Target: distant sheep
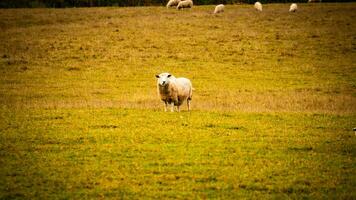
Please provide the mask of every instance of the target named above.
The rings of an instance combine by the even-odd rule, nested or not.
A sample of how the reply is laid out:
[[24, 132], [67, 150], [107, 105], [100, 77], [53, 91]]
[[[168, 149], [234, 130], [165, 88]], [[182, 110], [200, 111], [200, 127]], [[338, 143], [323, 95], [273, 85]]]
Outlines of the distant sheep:
[[185, 8], [192, 8], [193, 6], [193, 1], [191, 0], [183, 0], [185, 1], [180, 1], [178, 5], [177, 6], [177, 10], [179, 10]]
[[289, 12], [296, 12], [298, 8], [296, 3], [292, 3], [290, 6]]
[[322, 2], [322, 0], [308, 0], [308, 4], [309, 3]]
[[225, 11], [224, 10], [225, 6], [222, 4], [220, 4], [216, 6], [214, 12], [214, 14], [220, 13]]
[[164, 102], [165, 106], [165, 111], [167, 111], [167, 108], [168, 104], [172, 105], [171, 110], [171, 112], [174, 112], [174, 106], [177, 106], [177, 110], [179, 113], [180, 109], [180, 104], [181, 106], [184, 101], [187, 101], [188, 111], [190, 110], [190, 102], [192, 99], [192, 90], [193, 90], [191, 82], [189, 79], [181, 77], [182, 78], [176, 78], [172, 75], [168, 73], [162, 73], [158, 75], [156, 75], [157, 81], [157, 87], [158, 93], [162, 101]]
[[181, 0], [169, 0], [169, 1], [166, 6], [167, 8], [175, 6], [177, 6]]
[[254, 5], [254, 8], [258, 11], [262, 11], [262, 4], [260, 2], [256, 2]]

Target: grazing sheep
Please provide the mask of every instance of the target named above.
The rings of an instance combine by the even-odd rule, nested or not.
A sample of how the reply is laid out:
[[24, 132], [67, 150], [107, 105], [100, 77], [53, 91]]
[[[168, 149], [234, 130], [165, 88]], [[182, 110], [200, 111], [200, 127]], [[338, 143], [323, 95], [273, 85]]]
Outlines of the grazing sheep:
[[174, 106], [177, 106], [177, 112], [181, 111], [179, 106], [186, 100], [187, 101], [188, 111], [190, 111], [190, 102], [192, 99], [192, 89], [193, 91], [192, 85], [189, 79], [181, 77], [182, 78], [176, 78], [172, 75], [168, 73], [161, 73], [160, 75], [156, 75], [157, 81], [157, 87], [158, 93], [162, 101], [164, 102], [165, 106], [165, 111], [167, 111], [167, 105], [170, 104], [172, 105], [171, 110], [171, 112], [174, 112]]
[[262, 11], [262, 4], [260, 2], [256, 2], [254, 5], [254, 8], [258, 11]]
[[292, 3], [290, 7], [289, 12], [296, 12], [298, 8], [296, 3]]
[[178, 5], [177, 6], [177, 10], [179, 10], [185, 8], [192, 8], [193, 6], [193, 1], [191, 0], [183, 0], [185, 1], [180, 1]]
[[222, 4], [220, 4], [216, 6], [214, 12], [214, 14], [220, 13], [225, 11], [224, 10], [225, 6]]
[[181, 0], [169, 0], [169, 1], [166, 6], [167, 8], [175, 6], [177, 6]]

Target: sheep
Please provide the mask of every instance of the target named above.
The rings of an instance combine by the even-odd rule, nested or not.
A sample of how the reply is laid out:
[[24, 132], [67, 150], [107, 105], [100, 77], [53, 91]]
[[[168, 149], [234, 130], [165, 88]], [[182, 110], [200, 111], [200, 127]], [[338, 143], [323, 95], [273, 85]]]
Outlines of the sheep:
[[181, 0], [169, 0], [169, 1], [166, 6], [168, 8], [173, 6], [177, 6]]
[[308, 4], [309, 3], [322, 2], [322, 0], [308, 0]]
[[254, 8], [258, 11], [262, 11], [262, 4], [260, 2], [256, 2], [254, 5]]
[[220, 4], [216, 6], [214, 12], [214, 14], [221, 13], [219, 12], [224, 12], [224, 9], [226, 7], [222, 4]]
[[298, 8], [296, 3], [292, 3], [290, 6], [289, 12], [296, 12]]
[[164, 102], [165, 106], [165, 112], [167, 112], [167, 108], [168, 104], [172, 105], [171, 110], [171, 112], [174, 112], [174, 106], [177, 106], [177, 111], [180, 112], [180, 106], [186, 99], [187, 103], [188, 111], [190, 111], [190, 102], [192, 99], [192, 90], [193, 90], [191, 82], [189, 79], [181, 77], [180, 78], [176, 78], [172, 75], [169, 73], [160, 73], [162, 74], [156, 75], [157, 81], [157, 90], [161, 100]]
[[191, 0], [183, 0], [185, 1], [180, 1], [178, 5], [177, 6], [177, 10], [179, 10], [185, 8], [192, 8], [193, 6], [193, 1]]

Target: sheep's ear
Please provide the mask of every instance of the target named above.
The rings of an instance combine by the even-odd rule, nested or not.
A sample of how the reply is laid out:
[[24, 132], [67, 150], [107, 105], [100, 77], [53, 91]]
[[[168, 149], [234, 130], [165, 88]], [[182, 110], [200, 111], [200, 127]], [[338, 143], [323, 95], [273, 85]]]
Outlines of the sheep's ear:
[[168, 78], [171, 77], [171, 74], [168, 74], [167, 76]]
[[155, 75], [156, 78], [159, 78], [159, 75]]

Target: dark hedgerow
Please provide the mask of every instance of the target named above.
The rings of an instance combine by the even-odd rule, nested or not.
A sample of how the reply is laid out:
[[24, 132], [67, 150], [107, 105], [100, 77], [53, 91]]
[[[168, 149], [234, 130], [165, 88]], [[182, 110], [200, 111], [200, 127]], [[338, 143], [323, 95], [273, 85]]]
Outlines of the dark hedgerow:
[[[116, 6], [124, 7], [129, 6], [154, 6], [165, 5], [169, 0], [0, 0], [0, 8], [30, 8], [47, 7], [54, 8], [77, 7], [93, 7]], [[200, 5], [225, 4], [238, 4], [242, 3], [253, 4], [258, 0], [193, 0], [195, 5]], [[308, 0], [259, 0], [262, 3], [291, 3], [289, 2], [298, 3], [306, 3]], [[354, 2], [354, 0], [322, 0], [322, 2]]]

